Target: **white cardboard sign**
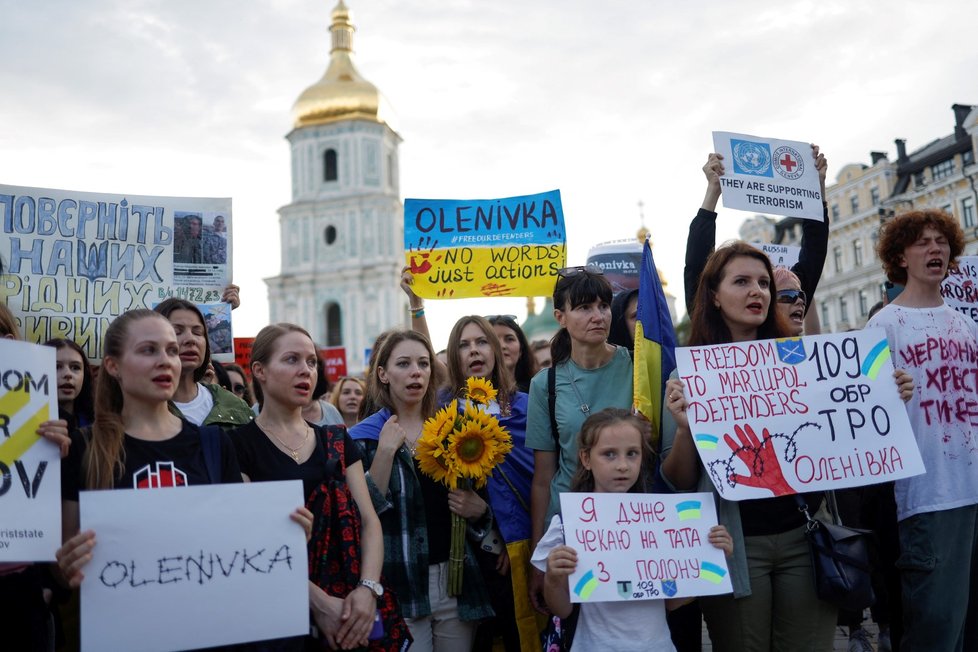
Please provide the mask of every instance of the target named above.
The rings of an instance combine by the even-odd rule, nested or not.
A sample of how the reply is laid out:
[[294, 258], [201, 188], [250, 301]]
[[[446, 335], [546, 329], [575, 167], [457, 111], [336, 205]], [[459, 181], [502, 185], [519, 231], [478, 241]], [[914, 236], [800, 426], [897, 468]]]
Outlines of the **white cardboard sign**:
[[732, 589], [724, 553], [707, 542], [709, 528], [717, 524], [713, 495], [706, 493], [658, 494], [606, 493], [560, 493], [561, 510], [565, 543], [577, 551], [578, 561], [577, 570], [568, 578], [571, 602], [603, 602], [669, 598], [730, 593]]
[[783, 267], [791, 269], [798, 263], [800, 255], [801, 247], [793, 245], [787, 245], [753, 242], [752, 245], [765, 253], [769, 258], [774, 267]]
[[731, 501], [874, 484], [917, 475], [925, 471], [906, 411], [895, 384], [885, 331], [879, 327], [844, 333], [676, 349], [677, 367], [688, 403], [687, 416], [694, 443], [705, 468], [721, 496]]
[[945, 303], [949, 306], [962, 313], [970, 319], [978, 322], [978, 256], [960, 256], [958, 260], [958, 269], [950, 272], [942, 284], [941, 290]]
[[308, 630], [308, 567], [305, 536], [301, 527], [289, 519], [289, 514], [304, 503], [301, 481], [290, 481], [182, 487], [153, 490], [90, 491], [79, 494], [82, 530], [94, 529], [97, 541], [81, 587], [81, 641], [83, 650], [157, 651], [207, 647], [305, 634]]
[[820, 185], [811, 147], [808, 143], [759, 137], [727, 132], [713, 132], [715, 151], [723, 156], [724, 173], [720, 178], [723, 205], [727, 208], [763, 213], [806, 218], [823, 221], [824, 215]]
[[54, 348], [0, 338], [0, 562], [54, 561], [56, 551], [61, 544], [61, 504], [60, 453], [58, 447], [38, 436], [35, 431], [42, 422], [57, 418], [57, 403], [56, 352]]

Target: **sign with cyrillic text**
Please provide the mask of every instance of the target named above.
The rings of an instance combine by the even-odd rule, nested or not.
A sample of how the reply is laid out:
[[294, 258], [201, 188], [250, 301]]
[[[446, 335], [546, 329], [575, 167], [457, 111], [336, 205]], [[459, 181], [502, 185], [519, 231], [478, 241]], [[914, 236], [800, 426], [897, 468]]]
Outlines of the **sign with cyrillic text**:
[[15, 313], [25, 340], [43, 342], [53, 338], [71, 339], [82, 347], [91, 361], [101, 358], [103, 334], [113, 318], [131, 309], [150, 308], [172, 295], [197, 304], [219, 303], [231, 272], [231, 199], [158, 197], [84, 192], [0, 185], [0, 257], [5, 261], [5, 274], [0, 280], [0, 299]]
[[822, 221], [824, 217], [822, 192], [811, 146], [807, 143], [768, 138], [725, 132], [713, 132], [715, 151], [723, 156], [724, 174], [719, 177], [724, 207], [747, 211], [812, 219]]
[[504, 296], [535, 296], [552, 294], [558, 271], [566, 265], [566, 234], [559, 189], [534, 195], [484, 200], [406, 199], [405, 204], [404, 246], [407, 266], [414, 276], [413, 290], [418, 296], [437, 299]]
[[978, 256], [959, 256], [958, 261], [958, 266], [956, 270], [951, 270], [941, 286], [941, 292], [946, 304], [974, 321], [978, 322]]
[[39, 425], [45, 421], [57, 419], [57, 404], [56, 349], [9, 339], [0, 338], [0, 562], [53, 561], [61, 542], [61, 492], [59, 447], [35, 434]]
[[885, 332], [880, 327], [844, 333], [676, 349], [677, 367], [688, 404], [686, 414], [693, 440], [707, 473], [723, 499], [739, 500], [866, 485], [914, 476], [925, 471], [903, 402], [899, 397]]
[[92, 560], [85, 566], [81, 592], [81, 641], [83, 650], [157, 651], [211, 647], [308, 633], [308, 589], [306, 540], [302, 528], [288, 516], [304, 502], [301, 481], [291, 481], [179, 487], [146, 491], [134, 490], [92, 491], [79, 494], [82, 530], [94, 530], [96, 537]]
[[730, 593], [732, 589], [724, 552], [708, 542], [709, 529], [718, 523], [713, 496], [707, 493], [659, 494], [603, 493], [561, 493], [560, 498], [565, 544], [575, 549], [578, 560], [577, 568], [569, 578], [571, 602], [602, 602], [673, 598]]

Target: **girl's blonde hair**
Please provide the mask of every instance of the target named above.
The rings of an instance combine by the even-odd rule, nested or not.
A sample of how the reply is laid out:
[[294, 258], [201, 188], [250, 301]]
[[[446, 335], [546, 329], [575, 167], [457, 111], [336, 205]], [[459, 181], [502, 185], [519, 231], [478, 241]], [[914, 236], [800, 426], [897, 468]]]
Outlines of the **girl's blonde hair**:
[[619, 424], [627, 424], [635, 428], [640, 433], [642, 456], [642, 469], [634, 485], [629, 489], [629, 493], [643, 493], [649, 491], [657, 456], [652, 446], [651, 435], [651, 426], [647, 420], [633, 414], [628, 410], [617, 408], [607, 408], [588, 417], [584, 422], [578, 436], [578, 467], [570, 483], [571, 492], [593, 492], [595, 488], [593, 473], [580, 461], [585, 454], [589, 455], [592, 448], [597, 445], [600, 434], [607, 428]]

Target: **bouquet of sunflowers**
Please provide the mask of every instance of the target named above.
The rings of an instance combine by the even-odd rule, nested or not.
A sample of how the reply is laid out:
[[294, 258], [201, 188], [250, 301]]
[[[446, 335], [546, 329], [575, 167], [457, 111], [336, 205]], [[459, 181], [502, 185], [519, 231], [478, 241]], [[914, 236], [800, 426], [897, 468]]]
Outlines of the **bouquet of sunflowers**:
[[[511, 437], [495, 416], [488, 414], [485, 409], [498, 394], [489, 380], [481, 378], [468, 378], [460, 410], [460, 399], [455, 399], [426, 421], [418, 441], [415, 455], [422, 472], [451, 490], [461, 488], [484, 487], [493, 470], [512, 448]], [[452, 513], [452, 521], [448, 579], [448, 594], [458, 596], [461, 592], [466, 524], [462, 516]]]

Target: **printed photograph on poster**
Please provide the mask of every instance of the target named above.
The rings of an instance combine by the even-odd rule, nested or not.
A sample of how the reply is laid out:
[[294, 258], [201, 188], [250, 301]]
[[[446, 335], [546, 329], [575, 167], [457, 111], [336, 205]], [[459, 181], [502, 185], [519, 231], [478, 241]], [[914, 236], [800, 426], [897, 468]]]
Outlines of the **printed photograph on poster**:
[[811, 219], [820, 221], [824, 219], [823, 201], [818, 173], [810, 144], [798, 141], [791, 141], [726, 132], [713, 132], [714, 150], [723, 156], [724, 174], [719, 177], [724, 208]]
[[710, 528], [718, 523], [713, 496], [708, 493], [655, 494], [608, 493], [560, 493], [564, 544], [574, 549], [578, 557], [577, 569], [568, 578], [571, 603], [645, 600], [690, 597], [730, 593], [732, 589], [724, 552], [710, 544], [708, 538]]
[[56, 337], [76, 341], [92, 362], [101, 358], [103, 336], [111, 320], [128, 310], [152, 307], [166, 298], [175, 297], [198, 304], [219, 302], [228, 283], [232, 263], [230, 198], [215, 198], [147, 196], [0, 185], [0, 258], [4, 259], [6, 273], [0, 283], [0, 298], [14, 314], [26, 339], [40, 343]]
[[[918, 475], [925, 471], [905, 407], [895, 383], [891, 352], [883, 328], [873, 328], [844, 333], [676, 349], [677, 367], [687, 403], [686, 415], [695, 447], [719, 495], [729, 500], [742, 500], [875, 484]], [[935, 411], [953, 408], [936, 406]]]
[[231, 304], [224, 302], [200, 304], [199, 307], [204, 317], [213, 359], [223, 363], [235, 362], [234, 347], [234, 339], [232, 333], [232, 327]]
[[2, 382], [0, 386], [0, 562], [29, 562], [54, 561], [56, 551], [61, 544], [61, 500], [60, 449], [54, 444], [38, 436], [37, 429], [42, 422], [58, 418], [58, 380], [56, 374], [56, 349], [0, 337], [0, 360], [2, 364]]
[[972, 320], [978, 322], [978, 256], [959, 256], [958, 261], [958, 269], [950, 270], [946, 279], [942, 283], [941, 292], [946, 304]]

